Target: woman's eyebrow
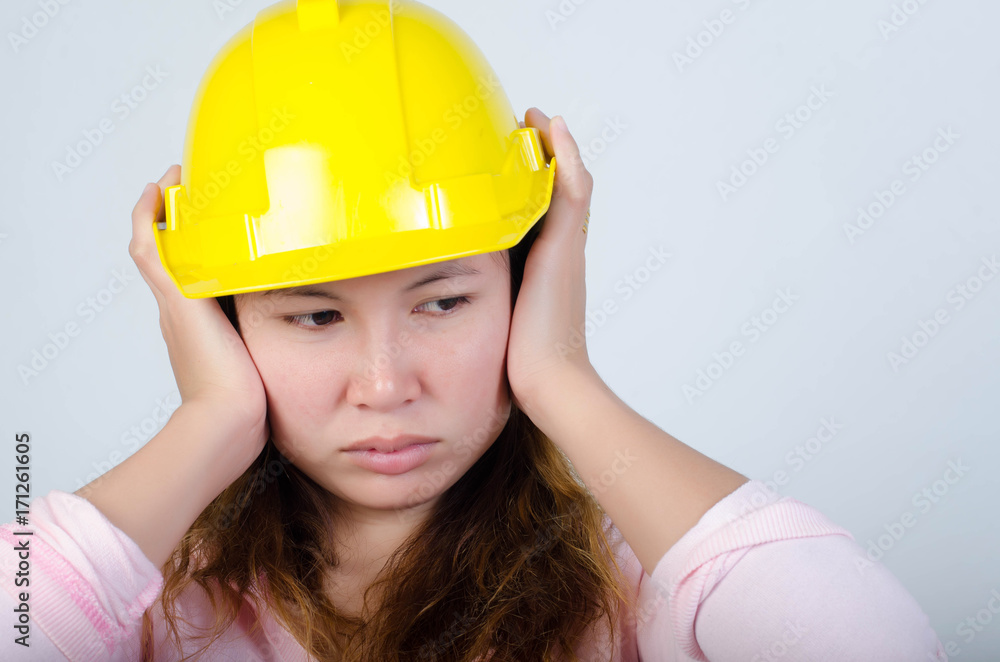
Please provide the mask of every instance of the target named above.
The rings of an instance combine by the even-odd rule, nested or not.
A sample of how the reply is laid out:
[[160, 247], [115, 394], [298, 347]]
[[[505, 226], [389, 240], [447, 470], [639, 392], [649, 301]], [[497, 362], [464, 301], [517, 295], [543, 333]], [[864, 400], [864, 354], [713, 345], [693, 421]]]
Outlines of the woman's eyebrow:
[[[410, 292], [437, 281], [467, 275], [477, 275], [481, 273], [478, 269], [459, 263], [448, 263], [404, 288], [402, 292]], [[336, 294], [323, 289], [315, 285], [306, 285], [294, 287], [269, 290], [262, 293], [264, 297], [277, 298], [306, 297], [323, 298], [335, 301], [344, 301], [341, 297]]]
[[429, 275], [418, 280], [405, 288], [403, 292], [409, 292], [436, 281], [467, 275], [477, 275], [481, 273], [479, 270], [460, 263], [449, 263], [444, 265]]

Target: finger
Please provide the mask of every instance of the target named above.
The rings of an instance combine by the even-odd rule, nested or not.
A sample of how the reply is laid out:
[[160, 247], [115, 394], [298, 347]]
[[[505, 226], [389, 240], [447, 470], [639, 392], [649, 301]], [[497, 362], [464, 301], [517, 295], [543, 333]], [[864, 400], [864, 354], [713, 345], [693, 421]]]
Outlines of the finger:
[[181, 166], [178, 164], [172, 164], [167, 170], [157, 183], [160, 187], [162, 192], [165, 194], [165, 189], [170, 186], [178, 185], [180, 182]]
[[578, 209], [585, 210], [589, 207], [593, 184], [593, 178], [585, 167], [579, 147], [566, 125], [565, 119], [559, 114], [551, 121], [550, 138], [554, 145], [559, 165], [556, 179], [557, 183], [566, 197], [570, 199]]
[[132, 236], [129, 246], [129, 253], [141, 269], [145, 269], [148, 258], [151, 253], [155, 253], [155, 242], [152, 230], [152, 223], [156, 216], [158, 211], [160, 196], [159, 188], [156, 184], [148, 183], [144, 188], [132, 211]]
[[166, 187], [179, 183], [180, 167], [175, 165], [170, 167], [157, 183], [149, 183], [144, 189], [132, 212], [132, 238], [129, 245], [129, 252], [147, 283], [158, 300], [164, 296], [171, 296], [177, 289], [163, 267], [156, 247], [154, 223], [164, 218], [163, 193]]
[[543, 147], [546, 152], [547, 159], [551, 159], [555, 154], [550, 137], [550, 118], [536, 107], [528, 108], [525, 117], [525, 122], [527, 125], [538, 129], [542, 137]]
[[590, 204], [593, 186], [593, 177], [585, 168], [579, 147], [566, 125], [563, 116], [556, 116], [551, 119], [536, 107], [530, 107], [526, 113], [525, 123], [538, 129], [549, 158], [555, 156], [559, 164], [557, 169], [552, 202], [547, 216], [556, 219], [547, 223], [548, 226], [558, 226], [559, 230], [550, 230], [550, 235], [554, 232], [560, 235], [575, 233], [583, 234], [582, 229]]
[[[159, 220], [163, 211], [161, 203], [167, 187], [178, 184], [180, 180], [180, 166], [175, 164], [170, 166], [164, 174], [156, 184], [147, 184], [133, 210], [132, 218], [133, 222], [133, 239], [153, 239], [152, 233], [136, 232], [136, 221]], [[147, 244], [143, 242], [142, 248], [148, 248]], [[156, 188], [159, 188], [159, 195], [156, 195]], [[153, 245], [155, 249], [155, 240]]]

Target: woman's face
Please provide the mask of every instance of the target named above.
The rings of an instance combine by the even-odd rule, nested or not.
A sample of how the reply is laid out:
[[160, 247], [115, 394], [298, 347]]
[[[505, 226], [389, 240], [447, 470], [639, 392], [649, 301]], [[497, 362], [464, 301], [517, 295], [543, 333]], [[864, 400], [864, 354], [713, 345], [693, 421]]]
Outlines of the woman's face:
[[[340, 499], [363, 508], [400, 510], [429, 503], [456, 482], [481, 456], [500, 434], [510, 412], [506, 371], [506, 353], [511, 314], [510, 278], [506, 250], [351, 279], [235, 297], [241, 333], [266, 389], [271, 436], [279, 450], [301, 470]], [[387, 455], [345, 451], [350, 445], [376, 436], [391, 440], [403, 435], [418, 435], [435, 441], [405, 452], [417, 458], [394, 468], [366, 464], [366, 456], [386, 464]], [[447, 277], [419, 284], [445, 269]], [[394, 462], [405, 459], [397, 451]]]

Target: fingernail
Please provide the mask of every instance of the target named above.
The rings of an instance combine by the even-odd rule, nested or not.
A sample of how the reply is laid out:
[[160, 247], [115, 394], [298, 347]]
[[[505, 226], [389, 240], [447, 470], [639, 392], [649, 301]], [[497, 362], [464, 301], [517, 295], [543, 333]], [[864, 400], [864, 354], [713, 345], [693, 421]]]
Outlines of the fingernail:
[[560, 114], [553, 119], [560, 126], [562, 130], [568, 132], [568, 128], [564, 119]]

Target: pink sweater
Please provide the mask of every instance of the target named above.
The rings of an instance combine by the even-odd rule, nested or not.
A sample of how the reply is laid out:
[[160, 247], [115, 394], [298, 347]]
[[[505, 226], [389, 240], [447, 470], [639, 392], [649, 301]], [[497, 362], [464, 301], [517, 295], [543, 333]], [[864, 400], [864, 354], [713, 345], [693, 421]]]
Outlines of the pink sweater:
[[[583, 661], [646, 662], [731, 661], [946, 662], [944, 649], [919, 604], [881, 562], [871, 562], [851, 534], [810, 506], [775, 492], [753, 479], [717, 503], [661, 559], [651, 575], [645, 573], [630, 547], [618, 534], [617, 555], [639, 597], [639, 613], [620, 622], [626, 635], [614, 650], [608, 650], [606, 631], [594, 631], [577, 653]], [[56, 489], [31, 503], [28, 526], [0, 525], [0, 613], [5, 613], [0, 660], [138, 660], [141, 614], [159, 595], [164, 578], [133, 541], [111, 523], [88, 500]], [[310, 661], [293, 637], [270, 617], [245, 603], [239, 618], [202, 660]], [[181, 617], [206, 627], [215, 620], [199, 587], [190, 587], [179, 602]], [[29, 592], [30, 649], [15, 643], [19, 592]], [[162, 613], [156, 610], [154, 621], [158, 660], [179, 660], [173, 647], [165, 645]], [[15, 547], [29, 539], [29, 587], [14, 586], [20, 560]], [[248, 634], [256, 618], [264, 631]], [[30, 537], [14, 533], [26, 530], [34, 531]], [[185, 653], [198, 649], [192, 643]]]

